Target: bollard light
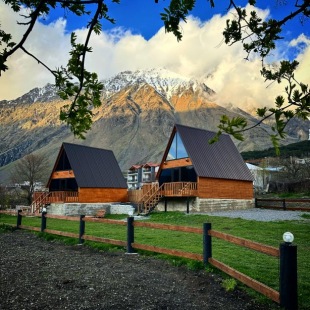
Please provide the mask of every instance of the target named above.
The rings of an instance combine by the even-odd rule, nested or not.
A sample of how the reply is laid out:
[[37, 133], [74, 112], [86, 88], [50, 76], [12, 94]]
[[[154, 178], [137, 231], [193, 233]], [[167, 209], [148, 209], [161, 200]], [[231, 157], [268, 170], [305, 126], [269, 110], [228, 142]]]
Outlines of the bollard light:
[[284, 242], [288, 243], [292, 243], [294, 239], [294, 235], [290, 232], [286, 232], [283, 234], [283, 238]]
[[133, 216], [134, 212], [134, 210], [132, 209], [128, 211], [128, 216], [131, 217]]

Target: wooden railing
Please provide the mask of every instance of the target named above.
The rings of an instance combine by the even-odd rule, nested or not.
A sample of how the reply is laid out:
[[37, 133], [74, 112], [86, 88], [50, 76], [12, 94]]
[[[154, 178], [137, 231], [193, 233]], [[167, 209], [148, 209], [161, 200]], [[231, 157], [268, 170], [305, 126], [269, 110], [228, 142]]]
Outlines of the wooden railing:
[[164, 185], [162, 189], [162, 194], [163, 196], [176, 197], [180, 197], [197, 196], [198, 194], [197, 187], [197, 183], [195, 182], [173, 182], [171, 183], [164, 183]]
[[31, 213], [39, 213], [41, 212], [43, 207], [47, 204], [59, 202], [77, 202], [79, 201], [78, 196], [78, 192], [70, 191], [59, 191], [55, 192], [35, 192], [33, 196], [33, 201], [31, 205]]
[[[233, 277], [279, 304], [286, 309], [297, 309], [298, 292], [297, 291], [297, 246], [287, 243], [281, 243], [279, 248], [274, 247], [231, 235], [217, 231], [211, 229], [211, 223], [204, 223], [202, 228], [190, 227], [157, 223], [148, 223], [141, 221], [135, 221], [133, 217], [127, 217], [127, 223], [124, 221], [105, 219], [87, 218], [83, 215], [78, 217], [49, 215], [43, 212], [41, 216], [41, 228], [22, 225], [22, 212], [18, 210], [17, 221], [17, 228], [44, 232], [69, 237], [78, 238], [80, 245], [85, 240], [89, 240], [123, 246], [127, 246], [127, 253], [134, 253], [134, 249], [138, 249], [171, 255], [195, 260], [203, 262], [205, 265], [210, 264]], [[280, 279], [279, 284], [280, 290], [278, 291], [248, 276], [212, 257], [212, 236], [240, 246], [278, 258], [280, 258]], [[152, 229], [158, 229], [172, 231], [178, 231], [203, 235], [202, 254], [173, 249], [138, 243], [135, 240], [135, 235], [134, 231], [136, 227], [142, 227]], [[126, 226], [127, 236], [127, 241], [111, 239], [95, 236], [85, 235], [85, 222], [92, 222], [121, 225]], [[80, 222], [79, 233], [75, 233], [50, 229], [47, 229], [47, 218], [55, 218]]]
[[[198, 195], [197, 184], [196, 182], [174, 182], [170, 183], [164, 183], [163, 188], [162, 186], [161, 194], [162, 196], [177, 197], [183, 197], [196, 196]], [[128, 191], [129, 201], [135, 203], [140, 203], [148, 197], [154, 194], [154, 191], [157, 191], [159, 187], [158, 184], [153, 184], [152, 187], [148, 187], [146, 192], [143, 188], [139, 190], [130, 190]]]
[[146, 214], [153, 210], [153, 209], [157, 204], [162, 197], [188, 197], [192, 196], [194, 197], [198, 195], [197, 184], [196, 182], [173, 182], [169, 183], [164, 183], [159, 187], [159, 183], [155, 183], [150, 186], [147, 191], [143, 190], [129, 190], [129, 201], [138, 204], [138, 213], [142, 212], [143, 209], [145, 214]]
[[78, 202], [78, 192], [74, 191], [57, 191], [53, 192], [50, 192], [49, 199], [49, 203], [58, 202]]
[[310, 211], [310, 199], [289, 199], [269, 198], [271, 199], [265, 198], [255, 198], [255, 207], [258, 208], [271, 209], [280, 210], [301, 211]]

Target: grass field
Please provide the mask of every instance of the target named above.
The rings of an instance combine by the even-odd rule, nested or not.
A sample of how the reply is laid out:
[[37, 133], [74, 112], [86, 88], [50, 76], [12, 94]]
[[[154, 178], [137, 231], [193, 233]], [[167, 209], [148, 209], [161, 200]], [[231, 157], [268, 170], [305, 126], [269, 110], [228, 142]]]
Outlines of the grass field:
[[[310, 223], [308, 214], [304, 216], [305, 220], [300, 221], [261, 222], [203, 215], [189, 215], [179, 212], [153, 213], [147, 221], [152, 222], [197, 227], [202, 228], [203, 223], [208, 222], [212, 224], [212, 229], [272, 246], [278, 247], [282, 240], [283, 233], [290, 230], [295, 236], [294, 242], [298, 248], [298, 283], [299, 309], [310, 309], [310, 261], [309, 257], [310, 243]], [[213, 238], [213, 244], [212, 249], [214, 258], [277, 290], [279, 289], [279, 260], [275, 258]], [[135, 227], [135, 242], [144, 244], [202, 254], [202, 235], [172, 231]], [[126, 240], [126, 226], [113, 225], [102, 223], [92, 223], [86, 222], [86, 234], [119, 240]], [[47, 228], [75, 233], [79, 233], [79, 222], [75, 222], [53, 219], [47, 219]], [[168, 259], [175, 265], [185, 263], [191, 268], [200, 268], [203, 264], [179, 258], [170, 258]], [[40, 227], [41, 223], [40, 218], [32, 217], [24, 217], [22, 225]], [[16, 217], [0, 214], [0, 223], [16, 224]], [[110, 245], [103, 245], [92, 242], [84, 243], [104, 249], [111, 249]], [[108, 215], [107, 218], [120, 219], [125, 219], [127, 215]], [[249, 289], [250, 294], [266, 302], [265, 298]], [[217, 272], [214, 268], [206, 267], [210, 271]], [[166, 256], [157, 254], [161, 258], [167, 258]], [[76, 239], [69, 242], [77, 243]]]

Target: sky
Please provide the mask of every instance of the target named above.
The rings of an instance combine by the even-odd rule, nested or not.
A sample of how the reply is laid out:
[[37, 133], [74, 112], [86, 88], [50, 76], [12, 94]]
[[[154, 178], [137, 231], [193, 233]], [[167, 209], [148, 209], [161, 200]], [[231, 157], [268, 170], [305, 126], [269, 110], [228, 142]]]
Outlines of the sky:
[[[185, 23], [181, 25], [183, 40], [179, 43], [172, 34], [165, 33], [160, 14], [170, 2], [161, 0], [156, 4], [154, 0], [122, 0], [119, 5], [106, 0], [109, 10], [109, 15], [117, 21], [113, 24], [103, 21], [103, 32], [99, 35], [93, 35], [91, 41], [93, 52], [87, 56], [87, 69], [98, 73], [100, 79], [108, 78], [122, 71], [147, 69], [162, 67], [187, 77], [202, 79], [208, 87], [217, 92], [217, 103], [225, 106], [231, 104], [249, 110], [253, 107], [264, 106], [271, 106], [276, 95], [283, 93], [284, 86], [276, 84], [266, 84], [260, 74], [261, 64], [260, 60], [253, 57], [250, 62], [244, 59], [246, 55], [239, 43], [229, 47], [224, 43], [222, 33], [227, 19], [232, 18], [232, 12], [227, 10], [227, 1], [216, 1], [216, 9], [211, 9], [208, 0], [197, 0], [195, 8]], [[48, 65], [52, 70], [67, 63], [70, 46], [70, 34], [74, 30], [80, 39], [84, 39], [87, 32], [86, 26], [89, 18], [77, 18], [59, 9], [39, 21], [35, 26], [25, 47]], [[54, 83], [53, 78], [49, 72], [28, 56], [18, 51], [8, 62], [9, 70], [0, 76], [0, 100], [9, 100], [17, 98], [35, 87], [42, 87], [47, 83]], [[283, 30], [283, 39], [267, 61], [274, 63], [286, 58], [297, 59], [300, 63], [296, 76], [306, 83], [310, 84], [310, 19], [301, 23], [298, 18], [287, 23]], [[15, 21], [22, 21], [22, 17], [15, 14], [1, 0], [0, 5], [0, 24], [3, 29], [11, 33], [16, 41], [21, 38], [24, 28]], [[258, 13], [263, 17], [281, 18], [293, 10], [289, 5], [280, 5], [281, 1], [257, 1]], [[237, 1], [241, 6], [246, 5], [246, 1]]]

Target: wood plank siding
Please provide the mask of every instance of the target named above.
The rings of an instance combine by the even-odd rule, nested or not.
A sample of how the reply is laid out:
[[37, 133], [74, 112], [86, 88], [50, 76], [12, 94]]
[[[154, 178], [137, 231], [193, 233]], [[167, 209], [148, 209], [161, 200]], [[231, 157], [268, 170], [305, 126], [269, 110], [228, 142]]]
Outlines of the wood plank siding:
[[73, 170], [67, 170], [63, 171], [54, 171], [52, 174], [51, 179], [59, 179], [74, 178], [75, 176]]
[[79, 188], [79, 202], [82, 203], [90, 203], [111, 202], [127, 202], [128, 200], [128, 196], [127, 189], [121, 188]]
[[181, 167], [191, 166], [192, 164], [192, 162], [190, 158], [184, 158], [180, 159], [177, 159], [173, 160], [165, 161], [162, 166], [162, 169], [174, 168]]
[[210, 178], [198, 177], [198, 197], [203, 198], [208, 198], [229, 199], [253, 199], [253, 185], [252, 181], [235, 180]]

